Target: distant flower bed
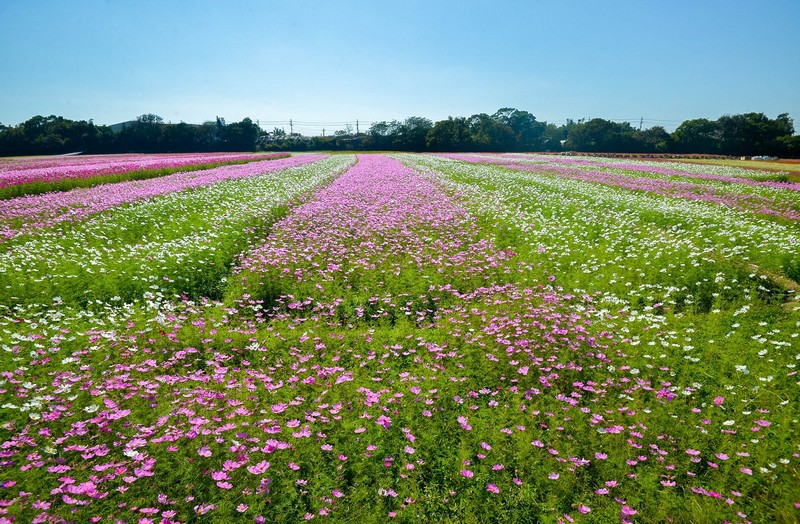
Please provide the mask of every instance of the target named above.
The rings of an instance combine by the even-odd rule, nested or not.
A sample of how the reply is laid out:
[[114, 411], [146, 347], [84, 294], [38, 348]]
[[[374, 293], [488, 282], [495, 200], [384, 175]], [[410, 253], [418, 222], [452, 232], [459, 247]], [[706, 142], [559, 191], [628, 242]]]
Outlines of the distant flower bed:
[[242, 165], [225, 165], [213, 169], [191, 172], [180, 172], [147, 180], [137, 180], [93, 187], [89, 189], [29, 196], [0, 201], [0, 237], [10, 238], [31, 230], [49, 226], [65, 221], [74, 221], [119, 205], [187, 189], [209, 186], [220, 181], [256, 176], [276, 170], [300, 165], [322, 159], [322, 155], [306, 155], [271, 161], [253, 162]]
[[0, 159], [0, 198], [10, 198], [53, 191], [64, 191], [80, 187], [89, 187], [105, 183], [112, 183], [131, 180], [139, 180], [161, 176], [183, 170], [207, 169], [221, 165], [284, 158], [290, 155], [286, 153], [258, 154], [245, 153], [196, 153], [194, 154], [139, 154], [12, 158]]

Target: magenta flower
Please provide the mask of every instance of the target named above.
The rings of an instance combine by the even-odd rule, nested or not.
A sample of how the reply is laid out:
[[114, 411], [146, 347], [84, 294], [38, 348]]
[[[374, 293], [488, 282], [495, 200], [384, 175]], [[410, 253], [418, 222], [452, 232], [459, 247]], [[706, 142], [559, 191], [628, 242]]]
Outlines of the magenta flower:
[[623, 505], [620, 511], [620, 517], [622, 522], [630, 522], [630, 517], [631, 517], [637, 514], [636, 510], [628, 506], [623, 504]]
[[262, 461], [258, 463], [250, 466], [246, 468], [248, 472], [254, 475], [259, 475], [265, 473], [270, 466], [270, 463], [266, 461]]
[[491, 483], [490, 482], [487, 486], [487, 491], [494, 493], [498, 493], [500, 492], [499, 488], [495, 485]]

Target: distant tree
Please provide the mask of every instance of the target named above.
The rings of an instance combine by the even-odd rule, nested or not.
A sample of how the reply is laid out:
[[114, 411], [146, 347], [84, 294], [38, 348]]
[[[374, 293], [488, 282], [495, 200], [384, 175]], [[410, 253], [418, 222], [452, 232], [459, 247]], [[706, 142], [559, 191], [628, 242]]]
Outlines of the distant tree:
[[540, 151], [544, 150], [543, 135], [546, 129], [546, 124], [541, 122], [537, 122], [536, 117], [527, 111], [523, 111], [512, 108], [501, 108], [491, 117], [496, 121], [510, 128], [513, 132], [514, 138], [513, 150], [520, 151]]
[[138, 116], [134, 122], [124, 128], [119, 134], [118, 138], [123, 150], [129, 152], [158, 152], [163, 150], [162, 137], [162, 128], [163, 120], [160, 116], [150, 113]]
[[783, 156], [791, 158], [800, 158], [800, 135], [786, 135], [778, 139], [781, 143], [782, 152]]
[[634, 136], [634, 131], [629, 122], [617, 123], [599, 118], [595, 118], [583, 123], [576, 124], [569, 130], [565, 147], [573, 150], [589, 152], [634, 152], [636, 148]]
[[426, 140], [428, 132], [432, 129], [433, 123], [427, 118], [413, 116], [408, 118], [400, 124], [397, 124], [394, 129], [393, 146], [394, 149], [405, 151], [424, 151], [426, 146]]
[[140, 116], [136, 118], [136, 122], [142, 124], [163, 124], [163, 118], [155, 114], [147, 113]]
[[[546, 124], [541, 137], [542, 151], [554, 152], [563, 150], [563, 141], [566, 140], [568, 129], [566, 125], [559, 126], [555, 124]], [[568, 124], [573, 121], [567, 120]]]
[[512, 128], [508, 125], [484, 113], [472, 115], [468, 120], [470, 149], [481, 151], [510, 151], [516, 149], [517, 139]]
[[775, 155], [780, 154], [783, 147], [780, 138], [784, 136], [791, 136], [794, 131], [792, 120], [786, 113], [773, 120], [762, 113], [747, 113], [734, 115], [725, 115], [716, 120], [722, 144], [722, 153], [732, 155]]
[[368, 145], [369, 149], [380, 150], [388, 150], [392, 149], [393, 138], [394, 134], [394, 129], [396, 125], [396, 121], [394, 121], [390, 124], [385, 121], [380, 121], [372, 124], [368, 130], [366, 142]]
[[436, 122], [428, 133], [426, 139], [426, 145], [429, 151], [434, 151], [450, 152], [461, 151], [468, 151], [471, 146], [470, 130], [466, 118], [462, 117], [448, 117], [448, 119]]
[[169, 124], [164, 126], [161, 135], [161, 145], [163, 150], [171, 152], [187, 152], [196, 151], [204, 147], [200, 140], [202, 136], [197, 127], [182, 122], [177, 124]]
[[635, 142], [635, 152], [644, 153], [666, 153], [670, 151], [672, 139], [669, 133], [661, 126], [656, 126], [643, 130], [637, 130], [633, 132], [633, 138]]
[[255, 151], [256, 146], [256, 142], [261, 132], [260, 127], [249, 118], [244, 118], [241, 122], [228, 124], [222, 128], [222, 140], [225, 150], [232, 151]]
[[721, 144], [721, 136], [716, 122], [703, 118], [683, 121], [672, 134], [672, 138], [675, 151], [681, 153], [693, 153], [714, 154], [719, 153]]

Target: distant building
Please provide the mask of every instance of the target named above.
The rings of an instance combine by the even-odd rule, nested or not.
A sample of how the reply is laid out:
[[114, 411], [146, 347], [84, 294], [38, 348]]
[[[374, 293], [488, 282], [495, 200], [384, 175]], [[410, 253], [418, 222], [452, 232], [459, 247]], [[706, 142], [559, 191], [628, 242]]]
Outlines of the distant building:
[[129, 120], [131, 121], [122, 122], [122, 123], [113, 124], [109, 126], [112, 132], [117, 133], [121, 132], [123, 129], [135, 123], [137, 121], [133, 120]]

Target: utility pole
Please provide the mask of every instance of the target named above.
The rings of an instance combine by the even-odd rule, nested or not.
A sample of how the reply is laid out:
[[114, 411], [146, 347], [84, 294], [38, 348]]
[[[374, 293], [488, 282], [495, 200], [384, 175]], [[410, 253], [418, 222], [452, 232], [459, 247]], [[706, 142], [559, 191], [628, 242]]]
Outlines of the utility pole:
[[640, 131], [642, 130], [643, 122], [643, 117], [644, 116], [640, 117], [640, 121], [639, 130]]
[[290, 134], [293, 134], [293, 123], [291, 118], [290, 121]]
[[322, 131], [322, 136], [325, 137], [325, 128], [323, 128]]
[[358, 136], [359, 132], [359, 122], [357, 118], [356, 123], [356, 133]]

